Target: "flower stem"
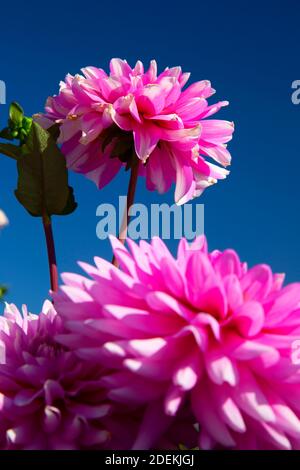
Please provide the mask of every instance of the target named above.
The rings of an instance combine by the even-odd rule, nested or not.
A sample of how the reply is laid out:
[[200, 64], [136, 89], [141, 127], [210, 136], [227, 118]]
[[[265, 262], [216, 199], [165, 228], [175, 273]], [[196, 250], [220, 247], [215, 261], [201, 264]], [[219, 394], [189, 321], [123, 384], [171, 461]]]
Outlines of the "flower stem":
[[[134, 202], [134, 200], [136, 189], [139, 170], [139, 160], [132, 166], [128, 188], [126, 203], [121, 229], [120, 230], [118, 239], [124, 244], [126, 239], [128, 226], [130, 221], [129, 211]], [[115, 266], [118, 266], [118, 263], [114, 255], [111, 263]]]
[[58, 289], [58, 275], [56, 259], [55, 247], [53, 234], [51, 222], [51, 218], [46, 214], [42, 216], [44, 230], [46, 241], [48, 256], [49, 267], [50, 281], [51, 290], [55, 293]]

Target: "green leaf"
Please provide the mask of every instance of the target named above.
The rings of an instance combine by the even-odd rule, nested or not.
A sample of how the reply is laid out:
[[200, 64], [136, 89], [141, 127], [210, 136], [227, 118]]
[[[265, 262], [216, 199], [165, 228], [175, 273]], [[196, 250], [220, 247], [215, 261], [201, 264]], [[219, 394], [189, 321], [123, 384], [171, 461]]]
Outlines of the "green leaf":
[[15, 194], [18, 200], [32, 216], [55, 215], [61, 215], [68, 214], [74, 211], [77, 206], [75, 202], [72, 189], [68, 185], [68, 174], [65, 159], [63, 155], [50, 134], [37, 123], [33, 122], [25, 144], [21, 145], [21, 156], [17, 159], [18, 177], [18, 184]]
[[72, 213], [73, 212], [74, 212], [78, 205], [75, 200], [74, 196], [74, 192], [73, 188], [69, 186], [69, 196], [67, 202], [67, 203], [64, 209], [61, 213], [60, 215], [67, 215]]
[[22, 108], [18, 103], [14, 102], [12, 102], [9, 109], [9, 118], [10, 122], [19, 127], [20, 126], [22, 125], [22, 121], [24, 116], [24, 113]]
[[0, 143], [0, 153], [1, 153], [9, 157], [14, 159], [18, 159], [21, 155], [21, 149], [19, 146], [11, 145], [13, 144]]
[[13, 140], [13, 138], [11, 134], [11, 130], [7, 127], [5, 128], [1, 131], [0, 132], [0, 138], [2, 138], [8, 140]]
[[59, 136], [60, 132], [60, 124], [55, 123], [50, 127], [47, 130], [54, 140], [56, 142]]

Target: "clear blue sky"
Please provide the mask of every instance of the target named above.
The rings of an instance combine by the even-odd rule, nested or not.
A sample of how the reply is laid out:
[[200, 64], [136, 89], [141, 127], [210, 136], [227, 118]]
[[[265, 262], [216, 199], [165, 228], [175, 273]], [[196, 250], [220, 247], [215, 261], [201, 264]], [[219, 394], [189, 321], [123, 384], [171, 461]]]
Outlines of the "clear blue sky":
[[[300, 105], [296, 106], [291, 103], [291, 83], [300, 77], [299, 45], [300, 41], [300, 3], [295, 0], [265, 2], [253, 0], [240, 2], [192, 0], [188, 3], [176, 1], [125, 2], [118, 0], [107, 2], [92, 0], [85, 2], [53, 1], [46, 5], [35, 1], [25, 2], [1, 3], [1, 52], [0, 79], [7, 83], [7, 101], [18, 100], [29, 114], [42, 110], [46, 97], [57, 92], [59, 82], [67, 72], [76, 73], [82, 66], [95, 65], [106, 68], [111, 57], [125, 58], [132, 64], [138, 59], [146, 62], [155, 57], [161, 70], [167, 66], [179, 65], [192, 73], [191, 80], [210, 79], [217, 90], [216, 100], [228, 99], [231, 105], [222, 112], [222, 118], [234, 120], [236, 127], [234, 139], [230, 145], [233, 161], [230, 178], [210, 189], [197, 201], [205, 204], [205, 230], [211, 248], [234, 247], [250, 265], [260, 262], [270, 263], [275, 271], [286, 272], [288, 281], [300, 280], [299, 222], [300, 194]], [[0, 163], [0, 205], [10, 218], [10, 226], [0, 234], [0, 281], [8, 284], [10, 288], [8, 299], [18, 304], [27, 303], [32, 311], [37, 311], [48, 292], [48, 271], [41, 220], [31, 218], [17, 202], [13, 194], [16, 184], [15, 163], [1, 156]], [[72, 215], [62, 218], [56, 217], [54, 223], [60, 271], [75, 271], [77, 260], [91, 261], [95, 254], [110, 259], [111, 255], [108, 243], [96, 239], [96, 207], [102, 202], [115, 202], [120, 191], [126, 193], [127, 174], [123, 173], [101, 192], [81, 175], [70, 175], [80, 208]], [[173, 190], [164, 197], [146, 192], [142, 179], [139, 183], [137, 200], [149, 202], [173, 202]], [[0, 126], [5, 126], [8, 106], [0, 106]], [[172, 250], [176, 243], [169, 242]]]

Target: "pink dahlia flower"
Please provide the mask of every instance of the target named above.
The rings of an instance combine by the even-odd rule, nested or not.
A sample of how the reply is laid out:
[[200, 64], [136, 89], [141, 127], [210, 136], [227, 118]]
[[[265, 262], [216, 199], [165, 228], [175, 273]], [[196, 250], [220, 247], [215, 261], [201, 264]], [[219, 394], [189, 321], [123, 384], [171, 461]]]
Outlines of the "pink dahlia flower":
[[61, 321], [50, 302], [46, 300], [41, 314], [33, 315], [28, 313], [24, 306], [22, 315], [14, 305], [7, 305], [4, 314], [0, 319], [0, 443], [1, 449], [79, 449], [102, 448], [107, 445], [110, 435], [101, 422], [107, 418], [110, 406], [106, 398], [106, 391], [101, 385], [102, 374], [100, 368], [87, 364], [54, 340], [55, 336], [63, 331]]
[[69, 168], [90, 178], [101, 188], [111, 181], [123, 164], [129, 167], [136, 163], [137, 157], [143, 163], [139, 170], [140, 175], [146, 176], [147, 189], [164, 193], [176, 181], [175, 199], [177, 204], [182, 204], [194, 197], [200, 195], [206, 187], [226, 177], [228, 171], [208, 161], [207, 157], [225, 167], [229, 165], [231, 157], [226, 147], [227, 142], [231, 140], [233, 131], [233, 123], [222, 120], [207, 119], [229, 103], [225, 100], [209, 106], [207, 100], [215, 91], [208, 80], [197, 82], [182, 90], [190, 75], [182, 72], [180, 67], [168, 68], [157, 76], [157, 64], [153, 60], [145, 73], [143, 65], [139, 60], [132, 69], [125, 60], [112, 59], [110, 63], [110, 75], [95, 67], [82, 68], [82, 75], [67, 75], [65, 81], [61, 82], [59, 95], [48, 98], [44, 114], [36, 117], [43, 126], [48, 127], [55, 123], [60, 123], [60, 135], [59, 140]]
[[[151, 447], [159, 432], [164, 432], [169, 418], [177, 416], [186, 405], [192, 416], [192, 422], [199, 430], [199, 445], [201, 449], [222, 448], [245, 449], [300, 449], [300, 365], [291, 358], [292, 343], [300, 338], [300, 283], [282, 286], [284, 275], [273, 274], [269, 266], [262, 264], [248, 269], [233, 250], [208, 252], [205, 239], [200, 237], [190, 247], [184, 238], [180, 243], [177, 258], [173, 257], [160, 239], [154, 238], [150, 244], [143, 241], [138, 245], [128, 239], [129, 251], [119, 241], [113, 240], [114, 252], [120, 264], [120, 270], [101, 258], [95, 258], [96, 267], [80, 264], [92, 279], [70, 274], [64, 276], [65, 284], [55, 298], [56, 306], [65, 320], [69, 333], [61, 336], [60, 341], [71, 348], [75, 342], [77, 353], [81, 357], [111, 365], [115, 371], [107, 380], [110, 398], [123, 403], [148, 404], [148, 409], [135, 444], [136, 449]], [[163, 407], [164, 413], [157, 414], [158, 403]]]

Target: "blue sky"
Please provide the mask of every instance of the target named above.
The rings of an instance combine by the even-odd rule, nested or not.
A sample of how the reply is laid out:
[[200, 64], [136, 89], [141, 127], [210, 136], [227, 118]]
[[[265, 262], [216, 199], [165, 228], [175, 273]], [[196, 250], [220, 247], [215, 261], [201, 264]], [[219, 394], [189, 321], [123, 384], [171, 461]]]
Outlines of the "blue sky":
[[[145, 63], [155, 57], [161, 70], [168, 66], [179, 65], [192, 73], [191, 80], [210, 79], [217, 92], [214, 98], [219, 100], [228, 99], [231, 105], [219, 115], [235, 122], [236, 130], [230, 149], [233, 157], [230, 175], [227, 180], [206, 191], [205, 195], [193, 203], [205, 203], [205, 230], [211, 248], [234, 247], [250, 265], [260, 262], [271, 264], [274, 271], [287, 273], [287, 281], [300, 280], [300, 225], [298, 220], [300, 203], [300, 107], [291, 102], [291, 83], [300, 78], [299, 53], [298, 49], [300, 36], [299, 26], [300, 4], [293, 0], [265, 2], [258, 1], [220, 2], [189, 1], [186, 8], [184, 2], [157, 1], [145, 2], [100, 2], [92, 0], [86, 3], [52, 1], [48, 12], [40, 2], [32, 1], [25, 6], [23, 2], [14, 1], [12, 10], [9, 3], [1, 4], [1, 50], [0, 79], [7, 83], [7, 102], [18, 100], [29, 114], [42, 110], [46, 97], [57, 92], [59, 82], [67, 72], [76, 73], [82, 66], [91, 65], [107, 68], [111, 57], [125, 58], [133, 65], [138, 58]], [[48, 271], [42, 227], [39, 219], [31, 218], [17, 202], [13, 194], [16, 184], [15, 163], [1, 156], [0, 163], [0, 205], [10, 218], [10, 226], [0, 234], [0, 280], [10, 286], [8, 300], [18, 304], [27, 303], [32, 311], [37, 311], [48, 292]], [[123, 173], [101, 192], [81, 175], [69, 175], [80, 207], [75, 213], [67, 217], [53, 219], [60, 271], [77, 271], [76, 260], [92, 261], [94, 254], [111, 259], [109, 244], [96, 238], [96, 207], [103, 202], [116, 203], [119, 193], [125, 194], [128, 175]], [[173, 189], [165, 196], [147, 192], [142, 179], [138, 184], [137, 202], [173, 202]], [[8, 106], [0, 105], [0, 126], [5, 126]], [[173, 250], [177, 242], [169, 241], [169, 246]]]

